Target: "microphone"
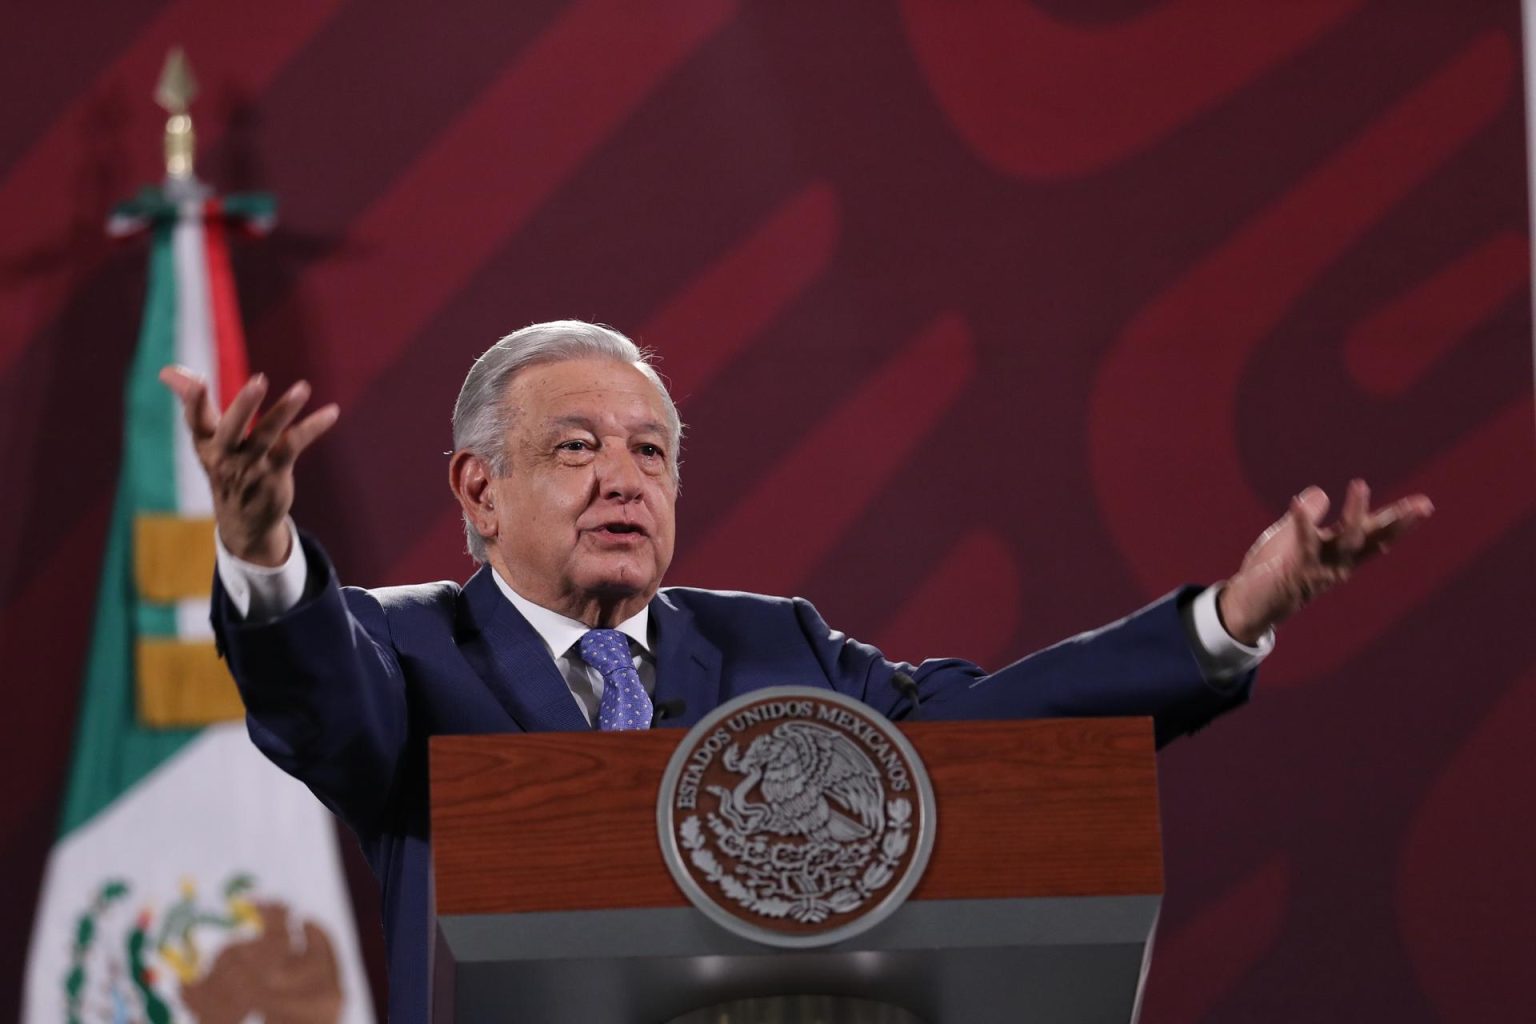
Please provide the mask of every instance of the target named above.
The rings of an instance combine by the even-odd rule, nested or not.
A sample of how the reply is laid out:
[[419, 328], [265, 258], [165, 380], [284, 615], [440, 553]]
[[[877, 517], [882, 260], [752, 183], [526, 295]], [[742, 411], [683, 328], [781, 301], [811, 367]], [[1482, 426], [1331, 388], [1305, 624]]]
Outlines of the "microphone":
[[653, 706], [653, 716], [651, 728], [657, 728], [666, 720], [679, 718], [686, 714], [687, 702], [680, 697], [668, 700], [655, 702]]
[[917, 721], [920, 717], [920, 709], [921, 697], [918, 686], [911, 676], [899, 670], [892, 675], [892, 685], [912, 703], [912, 709], [907, 717], [907, 721]]

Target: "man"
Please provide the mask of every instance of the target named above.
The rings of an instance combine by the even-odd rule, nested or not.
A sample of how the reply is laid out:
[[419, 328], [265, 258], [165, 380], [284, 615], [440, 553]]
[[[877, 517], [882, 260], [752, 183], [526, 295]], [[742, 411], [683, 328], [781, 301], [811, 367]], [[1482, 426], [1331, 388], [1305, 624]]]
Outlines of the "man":
[[463, 588], [447, 583], [369, 591], [339, 588], [324, 552], [290, 525], [294, 460], [338, 419], [335, 405], [299, 418], [310, 390], [300, 381], [257, 418], [267, 384], [254, 377], [219, 415], [200, 380], [175, 367], [161, 377], [179, 395], [213, 491], [219, 542], [214, 625], [246, 704], [251, 737], [274, 762], [301, 779], [354, 829], [382, 885], [395, 1020], [425, 1020], [429, 939], [426, 742], [430, 734], [651, 726], [655, 709], [669, 709], [666, 725], [689, 725], [723, 701], [763, 685], [827, 685], [899, 719], [919, 700], [928, 718], [1111, 714], [1152, 714], [1159, 744], [1191, 731], [1244, 700], [1275, 625], [1433, 511], [1420, 495], [1372, 513], [1364, 483], [1351, 483], [1338, 524], [1324, 528], [1327, 496], [1309, 488], [1254, 546], [1236, 574], [1219, 587], [1184, 589], [1118, 623], [1065, 642], [991, 675], [957, 659], [895, 666], [873, 649], [829, 629], [805, 600], [659, 587], [672, 556], [681, 425], [671, 399], [642, 354], [622, 334], [590, 324], [565, 321], [531, 326], [502, 339], [474, 364], [455, 407], [450, 485], [463, 511], [470, 551], [486, 565]]

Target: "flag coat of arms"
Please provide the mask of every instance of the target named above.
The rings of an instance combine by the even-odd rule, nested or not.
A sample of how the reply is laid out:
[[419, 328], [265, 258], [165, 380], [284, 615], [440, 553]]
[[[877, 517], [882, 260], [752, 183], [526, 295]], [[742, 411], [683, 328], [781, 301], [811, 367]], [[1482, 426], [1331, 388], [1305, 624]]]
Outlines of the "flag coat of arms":
[[263, 759], [248, 740], [234, 684], [214, 649], [207, 613], [214, 561], [211, 495], [176, 400], [156, 379], [161, 366], [177, 362], [205, 376], [216, 402], [226, 402], [248, 373], [227, 246], [231, 230], [264, 231], [273, 221], [269, 196], [216, 197], [189, 177], [144, 192], [115, 211], [108, 230], [123, 235], [144, 231], [151, 237], [149, 285], [139, 344], [127, 381], [123, 461], [98, 596], [59, 836], [49, 859], [33, 929], [23, 1008], [25, 1024], [209, 1021], [369, 1022], [374, 1020], [331, 817], [306, 788]]

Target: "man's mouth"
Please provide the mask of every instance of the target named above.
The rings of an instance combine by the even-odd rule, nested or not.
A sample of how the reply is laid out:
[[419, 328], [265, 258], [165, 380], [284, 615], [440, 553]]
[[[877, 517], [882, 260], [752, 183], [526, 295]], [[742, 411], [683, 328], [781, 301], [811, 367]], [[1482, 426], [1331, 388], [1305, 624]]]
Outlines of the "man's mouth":
[[626, 523], [611, 523], [597, 528], [596, 532], [612, 535], [639, 534], [644, 534], [645, 530], [636, 524]]

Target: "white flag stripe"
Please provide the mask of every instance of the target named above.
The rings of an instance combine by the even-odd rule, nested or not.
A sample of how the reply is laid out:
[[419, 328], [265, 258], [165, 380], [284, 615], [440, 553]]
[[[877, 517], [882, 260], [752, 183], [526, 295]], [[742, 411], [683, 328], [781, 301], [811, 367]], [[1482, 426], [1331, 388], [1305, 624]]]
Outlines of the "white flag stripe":
[[214, 638], [210, 617], [211, 599], [207, 597], [182, 599], [176, 603], [176, 614], [177, 636], [180, 640], [193, 641], [210, 641]]
[[[175, 346], [176, 361], [204, 377], [215, 405], [222, 408], [225, 397], [219, 394], [217, 356], [209, 291], [206, 248], [200, 199], [182, 202], [180, 217], [173, 229], [172, 245], [176, 276], [176, 323]], [[189, 517], [211, 516], [213, 509], [210, 491], [183, 418], [177, 415], [175, 422], [175, 473], [179, 514]]]

